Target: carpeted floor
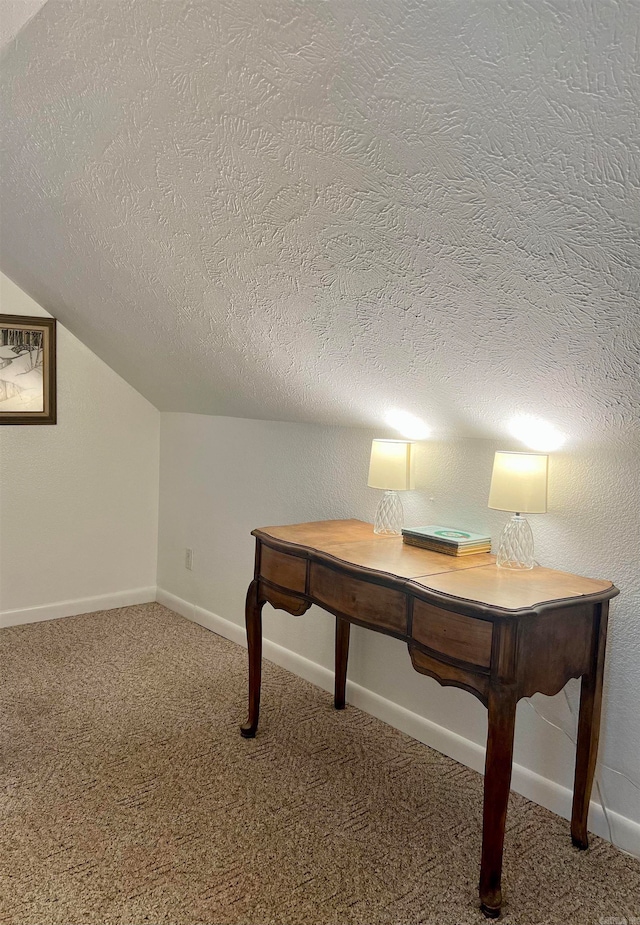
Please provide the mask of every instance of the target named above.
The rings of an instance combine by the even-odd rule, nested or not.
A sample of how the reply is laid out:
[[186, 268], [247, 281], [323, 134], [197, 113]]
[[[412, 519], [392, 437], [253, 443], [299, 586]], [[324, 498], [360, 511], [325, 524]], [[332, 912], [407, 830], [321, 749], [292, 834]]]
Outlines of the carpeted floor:
[[[266, 662], [261, 726], [256, 740], [242, 740], [237, 727], [245, 717], [246, 651], [154, 603], [0, 631], [1, 788], [0, 922], [6, 925], [186, 923], [262, 925], [412, 925], [471, 925], [486, 922], [477, 907], [483, 778], [354, 708], [337, 713], [328, 694]], [[505, 855], [505, 922], [514, 925], [590, 925], [640, 916], [640, 864], [594, 836], [588, 853], [572, 849], [567, 822], [514, 794], [510, 803]]]

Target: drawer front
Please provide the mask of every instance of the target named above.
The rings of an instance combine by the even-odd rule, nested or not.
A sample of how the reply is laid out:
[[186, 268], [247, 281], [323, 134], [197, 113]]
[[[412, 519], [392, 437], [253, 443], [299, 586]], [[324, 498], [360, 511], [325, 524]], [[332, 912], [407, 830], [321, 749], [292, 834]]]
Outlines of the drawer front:
[[382, 629], [387, 629], [406, 635], [407, 629], [407, 605], [406, 596], [401, 592], [362, 580], [349, 577], [317, 563], [311, 563], [310, 594], [318, 603], [347, 616], [350, 616], [365, 624]]
[[491, 660], [491, 652], [493, 623], [442, 609], [421, 601], [414, 601], [412, 637], [419, 643], [438, 653], [473, 665], [488, 668]]
[[282, 587], [295, 591], [305, 592], [307, 560], [303, 558], [289, 555], [275, 550], [262, 544], [260, 556], [260, 576]]

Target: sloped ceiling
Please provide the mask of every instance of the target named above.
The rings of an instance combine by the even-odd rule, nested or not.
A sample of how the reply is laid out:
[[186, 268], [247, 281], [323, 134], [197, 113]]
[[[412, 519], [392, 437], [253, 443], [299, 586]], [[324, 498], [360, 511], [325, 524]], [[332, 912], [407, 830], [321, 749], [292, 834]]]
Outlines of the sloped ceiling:
[[43, 6], [46, 0], [0, 0], [0, 48], [4, 47], [13, 40], [20, 30]]
[[521, 0], [267, 0], [50, 0], [2, 55], [2, 269], [160, 409], [345, 424], [379, 424], [390, 407], [414, 411], [440, 434], [501, 435], [514, 413], [532, 413], [554, 424], [573, 441], [623, 438], [637, 423], [640, 335], [639, 178], [640, 88], [637, 65], [640, 7], [636, 2]]

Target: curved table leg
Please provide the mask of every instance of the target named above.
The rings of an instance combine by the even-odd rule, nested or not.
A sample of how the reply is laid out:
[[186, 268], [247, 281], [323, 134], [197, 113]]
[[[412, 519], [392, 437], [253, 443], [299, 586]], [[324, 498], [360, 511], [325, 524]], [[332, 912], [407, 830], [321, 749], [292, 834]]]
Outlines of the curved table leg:
[[604, 603], [602, 607], [589, 673], [582, 675], [579, 719], [571, 826], [572, 841], [575, 847], [584, 850], [588, 847], [587, 825], [590, 799], [595, 772], [599, 735], [603, 679], [608, 613], [608, 604]]
[[345, 698], [347, 666], [349, 647], [350, 631], [350, 622], [336, 616], [335, 668], [335, 680], [334, 705], [336, 709], [344, 709], [346, 701]]
[[482, 911], [489, 918], [499, 917], [502, 900], [501, 881], [504, 835], [511, 776], [516, 707], [515, 691], [507, 687], [498, 690], [490, 689], [488, 703], [488, 735], [486, 755], [484, 794], [482, 855], [479, 891]]
[[250, 585], [247, 594], [245, 611], [249, 664], [249, 702], [247, 722], [240, 727], [241, 735], [246, 738], [254, 738], [258, 727], [260, 699], [262, 644], [262, 622], [261, 615], [263, 604], [258, 597], [258, 581], [254, 580]]

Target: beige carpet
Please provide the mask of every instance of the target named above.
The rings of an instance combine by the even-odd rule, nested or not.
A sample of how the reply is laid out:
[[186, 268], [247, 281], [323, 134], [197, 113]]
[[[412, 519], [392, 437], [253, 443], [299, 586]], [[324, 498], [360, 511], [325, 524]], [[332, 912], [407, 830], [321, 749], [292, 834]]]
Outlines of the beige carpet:
[[[154, 603], [0, 631], [1, 786], [0, 922], [15, 925], [99, 923], [207, 923], [318, 925], [434, 923], [448, 925], [487, 922], [476, 909], [483, 778], [352, 707], [335, 713], [329, 695], [269, 663], [265, 665], [262, 723], [256, 740], [242, 740], [237, 727], [245, 717], [246, 651]], [[640, 916], [640, 864], [596, 837], [585, 854], [571, 848], [567, 822], [514, 794], [510, 805], [505, 857], [505, 923], [516, 925], [597, 925], [601, 919]]]

